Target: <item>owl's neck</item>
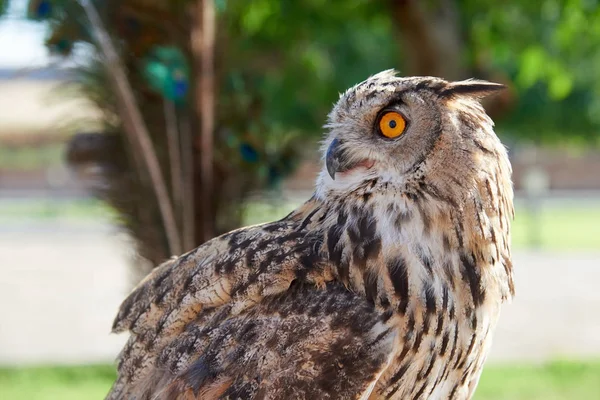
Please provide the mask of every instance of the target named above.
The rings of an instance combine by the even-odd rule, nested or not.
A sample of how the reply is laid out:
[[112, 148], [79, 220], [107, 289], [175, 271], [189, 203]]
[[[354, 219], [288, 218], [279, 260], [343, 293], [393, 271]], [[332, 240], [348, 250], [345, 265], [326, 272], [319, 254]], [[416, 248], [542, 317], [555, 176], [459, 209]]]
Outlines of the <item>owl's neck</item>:
[[[427, 195], [424, 187], [419, 190], [404, 190], [388, 186], [383, 187], [375, 181], [365, 183], [362, 189], [345, 196], [322, 199], [314, 197], [290, 217], [298, 220], [300, 228], [315, 229], [322, 232], [321, 252], [333, 267], [335, 276], [354, 291], [362, 293], [374, 304], [385, 308], [390, 305], [402, 314], [412, 307], [433, 307], [435, 300], [447, 298], [449, 294], [466, 307], [476, 308], [486, 303], [499, 303], [511, 297], [513, 292], [512, 267], [510, 262], [509, 231], [501, 211], [482, 195], [460, 204], [455, 204]], [[420, 299], [420, 304], [410, 304], [409, 300]]]

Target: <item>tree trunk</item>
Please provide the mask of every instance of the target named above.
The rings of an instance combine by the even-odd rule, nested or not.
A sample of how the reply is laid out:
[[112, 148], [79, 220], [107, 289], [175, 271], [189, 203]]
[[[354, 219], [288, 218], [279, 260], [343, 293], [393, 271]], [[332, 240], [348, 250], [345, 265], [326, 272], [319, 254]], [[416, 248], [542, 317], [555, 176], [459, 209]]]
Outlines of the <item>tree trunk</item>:
[[461, 79], [464, 75], [465, 70], [462, 64], [462, 58], [464, 51], [464, 44], [460, 37], [458, 14], [453, 0], [424, 1], [414, 0], [391, 0], [391, 6], [392, 16], [399, 41], [402, 45], [404, 60], [405, 75], [425, 75], [436, 76], [451, 80]]

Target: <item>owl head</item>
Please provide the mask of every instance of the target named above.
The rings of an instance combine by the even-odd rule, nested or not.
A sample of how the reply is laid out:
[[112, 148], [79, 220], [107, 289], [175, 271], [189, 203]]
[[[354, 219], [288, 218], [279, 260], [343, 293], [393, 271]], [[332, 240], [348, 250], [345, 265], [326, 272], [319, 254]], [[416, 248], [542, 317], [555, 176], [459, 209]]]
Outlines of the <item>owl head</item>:
[[323, 145], [323, 167], [317, 182], [317, 195], [326, 198], [330, 196], [343, 196], [361, 189], [366, 183], [408, 191], [412, 186], [430, 183], [439, 190], [443, 196], [464, 197], [469, 195], [465, 188], [474, 187], [481, 174], [495, 175], [498, 170], [510, 173], [506, 151], [493, 131], [493, 123], [479, 102], [484, 97], [503, 88], [503, 85], [477, 80], [450, 82], [435, 77], [397, 77], [394, 71], [388, 70], [373, 76], [351, 88], [342, 94], [330, 114], [326, 126], [328, 133]]

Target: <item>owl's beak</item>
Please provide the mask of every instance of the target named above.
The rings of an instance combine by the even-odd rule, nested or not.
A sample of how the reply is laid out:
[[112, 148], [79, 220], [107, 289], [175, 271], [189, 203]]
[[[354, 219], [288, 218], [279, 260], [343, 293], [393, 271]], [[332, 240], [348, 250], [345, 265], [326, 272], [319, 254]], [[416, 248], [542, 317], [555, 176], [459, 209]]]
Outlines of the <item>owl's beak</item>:
[[335, 176], [336, 172], [342, 172], [349, 169], [348, 158], [346, 152], [341, 145], [343, 143], [336, 138], [332, 142], [329, 147], [326, 154], [326, 164], [327, 170], [331, 178], [335, 180]]
[[332, 179], [335, 180], [336, 173], [340, 173], [349, 172], [358, 168], [364, 168], [368, 170], [372, 168], [375, 165], [376, 161], [368, 158], [362, 159], [356, 159], [356, 157], [352, 157], [347, 148], [343, 146], [343, 142], [335, 138], [331, 143], [326, 153], [326, 164], [327, 170]]
[[340, 157], [343, 155], [340, 145], [341, 142], [337, 138], [332, 141], [326, 153], [326, 167], [329, 174], [331, 178], [335, 180], [335, 173], [339, 170], [341, 163]]

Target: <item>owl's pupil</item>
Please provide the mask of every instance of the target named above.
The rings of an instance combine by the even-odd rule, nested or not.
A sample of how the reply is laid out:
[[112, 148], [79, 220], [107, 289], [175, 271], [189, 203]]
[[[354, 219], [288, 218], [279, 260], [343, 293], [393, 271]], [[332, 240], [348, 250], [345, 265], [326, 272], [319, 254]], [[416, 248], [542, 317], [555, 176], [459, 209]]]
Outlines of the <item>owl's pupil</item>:
[[389, 127], [393, 129], [397, 126], [397, 124], [395, 120], [391, 120], [389, 123]]

